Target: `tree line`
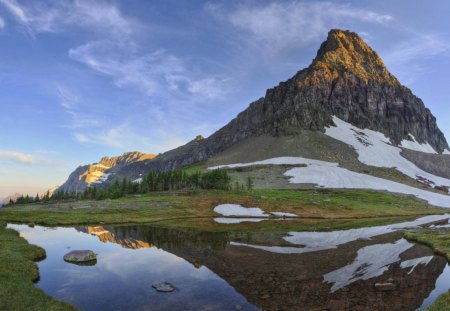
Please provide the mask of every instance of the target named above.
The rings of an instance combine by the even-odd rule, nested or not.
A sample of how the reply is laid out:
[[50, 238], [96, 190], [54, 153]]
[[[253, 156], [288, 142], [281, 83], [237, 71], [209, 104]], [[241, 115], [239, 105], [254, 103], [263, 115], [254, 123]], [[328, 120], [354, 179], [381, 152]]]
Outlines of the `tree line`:
[[162, 172], [151, 172], [139, 180], [133, 181], [123, 178], [120, 182], [117, 178], [112, 185], [99, 187], [87, 187], [81, 192], [75, 192], [57, 191], [51, 196], [46, 195], [41, 197], [20, 196], [15, 202], [10, 201], [7, 205], [35, 203], [42, 202], [53, 202], [88, 199], [92, 200], [115, 199], [129, 195], [140, 194], [163, 191], [173, 191], [185, 189], [206, 189], [231, 190], [231, 178], [225, 170], [222, 169], [212, 170], [213, 171], [188, 173], [183, 170], [177, 170]]

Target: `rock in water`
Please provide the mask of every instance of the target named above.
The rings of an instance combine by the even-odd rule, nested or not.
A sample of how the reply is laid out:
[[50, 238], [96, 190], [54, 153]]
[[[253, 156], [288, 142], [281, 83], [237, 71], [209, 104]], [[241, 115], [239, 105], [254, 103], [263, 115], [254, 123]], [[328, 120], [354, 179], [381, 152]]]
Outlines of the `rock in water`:
[[80, 264], [84, 264], [88, 263], [95, 264], [97, 259], [96, 255], [93, 251], [89, 250], [74, 250], [64, 255], [64, 260], [71, 263]]
[[171, 284], [167, 282], [157, 282], [152, 284], [152, 287], [156, 289], [156, 291], [161, 292], [173, 292], [175, 289], [175, 287]]

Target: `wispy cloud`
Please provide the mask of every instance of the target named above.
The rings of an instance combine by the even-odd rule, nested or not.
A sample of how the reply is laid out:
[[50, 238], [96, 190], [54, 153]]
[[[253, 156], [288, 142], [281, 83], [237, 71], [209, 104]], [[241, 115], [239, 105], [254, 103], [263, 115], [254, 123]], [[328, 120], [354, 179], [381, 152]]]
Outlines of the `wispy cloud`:
[[143, 148], [151, 148], [154, 144], [149, 140], [148, 136], [139, 135], [128, 123], [121, 123], [123, 124], [106, 129], [89, 133], [75, 132], [74, 135], [75, 140], [81, 143], [85, 143], [99, 145], [113, 148], [121, 150], [140, 150]]
[[124, 16], [116, 5], [100, 0], [94, 1], [80, 0], [70, 1], [66, 0], [56, 1], [35, 1], [25, 5], [21, 4], [15, 0], [0, 0], [0, 2], [21, 25], [31, 34], [43, 32], [56, 32], [63, 31], [69, 27], [87, 27], [94, 31], [102, 31], [102, 35], [108, 33], [113, 36], [120, 37], [126, 36], [133, 32], [135, 28], [140, 26], [137, 22], [130, 18]]
[[20, 152], [16, 151], [4, 150], [0, 150], [0, 160], [16, 163], [21, 164], [32, 165], [38, 163], [38, 159], [33, 155]]
[[414, 32], [411, 39], [394, 44], [391, 49], [386, 51], [383, 56], [383, 58], [388, 67], [391, 68], [398, 74], [401, 81], [407, 84], [411, 84], [426, 71], [433, 70], [433, 67], [429, 67], [426, 62], [428, 60], [434, 60], [438, 57], [450, 57], [450, 46], [448, 38], [445, 38], [435, 34], [426, 34]]
[[6, 25], [6, 24], [3, 18], [0, 16], [0, 30], [4, 28]]
[[356, 8], [352, 6], [339, 4], [332, 2], [299, 2], [275, 3], [264, 5], [244, 5], [232, 10], [226, 10], [214, 4], [207, 4], [206, 9], [219, 19], [227, 22], [237, 28], [244, 30], [247, 34], [245, 40], [255, 41], [259, 44], [264, 44], [264, 48], [269, 49], [273, 52], [287, 49], [303, 47], [322, 38], [325, 33], [331, 28], [345, 26], [351, 21], [355, 21], [379, 24], [386, 24], [392, 20], [392, 16], [368, 10]]
[[450, 55], [450, 44], [448, 43], [448, 39], [437, 36], [439, 35], [429, 34], [415, 34], [412, 40], [409, 40], [395, 45], [393, 49], [385, 55], [385, 60], [392, 63], [399, 64], [411, 63], [412, 61], [428, 59], [435, 56], [445, 54]]
[[214, 98], [222, 95], [226, 88], [227, 79], [217, 76], [204, 74], [187, 67], [184, 61], [180, 58], [164, 50], [158, 50], [151, 53], [139, 53], [135, 51], [131, 51], [114, 41], [94, 41], [70, 50], [69, 55], [72, 59], [82, 63], [94, 70], [102, 74], [112, 77], [115, 83], [118, 87], [129, 86], [135, 87], [147, 95], [157, 95], [164, 98], [172, 96], [187, 96], [191, 95], [202, 96], [206, 98]]

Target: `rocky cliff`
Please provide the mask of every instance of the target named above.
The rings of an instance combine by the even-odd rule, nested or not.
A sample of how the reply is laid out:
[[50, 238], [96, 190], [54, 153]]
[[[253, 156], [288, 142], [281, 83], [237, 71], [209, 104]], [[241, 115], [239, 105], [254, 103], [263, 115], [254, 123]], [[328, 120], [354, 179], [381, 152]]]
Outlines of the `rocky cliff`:
[[295, 134], [305, 130], [324, 132], [325, 127], [333, 125], [332, 116], [336, 116], [345, 121], [362, 128], [367, 128], [384, 133], [395, 146], [403, 140], [411, 140], [411, 135], [420, 143], [428, 143], [438, 152], [443, 152], [448, 146], [446, 139], [437, 126], [435, 118], [419, 98], [397, 80], [387, 69], [380, 57], [355, 33], [348, 31], [330, 30], [326, 41], [322, 43], [312, 64], [307, 68], [300, 71], [292, 78], [267, 91], [264, 97], [257, 100], [225, 126], [206, 139], [195, 139], [185, 145], [165, 153], [150, 161], [132, 164], [119, 171], [118, 175], [137, 178], [138, 174], [152, 170], [167, 170], [207, 159], [248, 138], [262, 135], [279, 136]]
[[81, 166], [78, 167], [75, 171], [71, 173], [68, 179], [57, 191], [77, 192], [82, 191], [88, 186], [92, 184], [101, 184], [111, 178], [113, 181], [116, 177], [112, 178], [116, 173], [118, 171], [124, 167], [131, 164], [152, 159], [156, 156], [153, 154], [146, 154], [139, 152], [127, 152], [122, 155], [115, 157], [104, 157], [97, 163]]

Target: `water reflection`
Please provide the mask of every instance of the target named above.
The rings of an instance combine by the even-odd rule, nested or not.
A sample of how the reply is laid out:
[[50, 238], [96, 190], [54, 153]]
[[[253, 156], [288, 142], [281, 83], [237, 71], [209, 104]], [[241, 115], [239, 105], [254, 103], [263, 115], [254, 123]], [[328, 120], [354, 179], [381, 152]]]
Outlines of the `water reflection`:
[[[72, 303], [83, 310], [252, 310], [260, 309], [267, 310], [413, 310], [432, 301], [430, 297], [434, 297], [436, 281], [447, 265], [444, 258], [433, 255], [429, 248], [402, 240], [402, 232], [392, 231], [368, 239], [351, 240], [346, 243], [337, 243], [338, 247], [298, 253], [267, 251], [264, 247], [284, 249], [301, 249], [301, 245], [291, 244], [284, 235], [277, 233], [215, 233], [184, 229], [173, 229], [145, 226], [112, 226], [63, 228], [51, 229], [40, 227], [31, 228], [14, 225], [30, 242], [40, 245], [46, 249], [49, 258], [39, 264], [41, 279], [37, 286], [53, 296]], [[68, 248], [89, 248], [98, 253], [98, 262], [96, 267], [81, 267], [65, 264], [61, 258]], [[156, 293], [150, 285], [157, 281], [167, 281], [177, 286], [177, 291], [169, 294]], [[382, 288], [375, 284], [392, 284]]]

